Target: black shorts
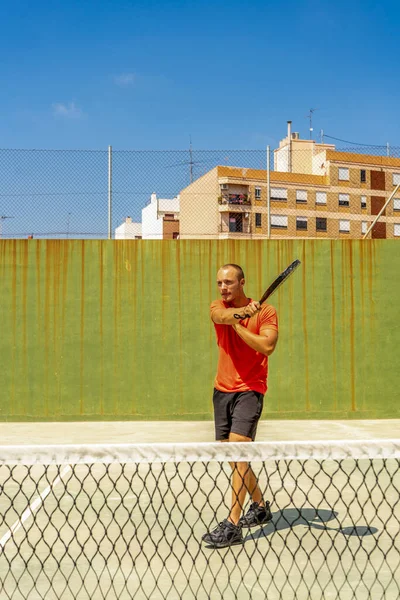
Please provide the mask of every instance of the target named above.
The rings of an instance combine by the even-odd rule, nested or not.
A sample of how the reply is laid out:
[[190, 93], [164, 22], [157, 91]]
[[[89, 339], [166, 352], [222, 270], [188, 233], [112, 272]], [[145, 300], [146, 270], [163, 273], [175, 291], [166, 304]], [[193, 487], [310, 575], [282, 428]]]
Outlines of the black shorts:
[[214, 388], [213, 398], [216, 440], [223, 440], [228, 439], [231, 432], [251, 438], [254, 441], [256, 434], [257, 427], [263, 408], [263, 394], [255, 391], [250, 391], [227, 393]]

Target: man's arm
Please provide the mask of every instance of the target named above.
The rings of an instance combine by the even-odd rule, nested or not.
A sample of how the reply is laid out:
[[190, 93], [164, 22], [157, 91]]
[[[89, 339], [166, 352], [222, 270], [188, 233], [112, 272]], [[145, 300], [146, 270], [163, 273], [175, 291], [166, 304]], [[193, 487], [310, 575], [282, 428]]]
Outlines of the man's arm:
[[211, 318], [214, 323], [219, 324], [229, 325], [233, 325], [238, 323], [238, 319], [234, 317], [234, 314], [238, 314], [242, 317], [245, 317], [247, 315], [252, 316], [258, 312], [260, 308], [259, 302], [252, 302], [247, 305], [243, 307], [233, 308], [211, 308]]
[[246, 327], [236, 323], [233, 327], [240, 337], [244, 340], [246, 344], [254, 350], [268, 356], [272, 354], [276, 346], [278, 338], [278, 332], [276, 329], [268, 328], [261, 329], [260, 334], [251, 333]]

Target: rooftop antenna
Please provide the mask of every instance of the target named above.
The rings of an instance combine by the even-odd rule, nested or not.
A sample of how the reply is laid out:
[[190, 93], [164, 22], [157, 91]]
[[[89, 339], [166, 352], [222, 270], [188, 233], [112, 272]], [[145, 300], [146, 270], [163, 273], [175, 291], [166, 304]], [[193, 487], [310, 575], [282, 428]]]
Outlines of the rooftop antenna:
[[315, 108], [310, 108], [309, 113], [307, 116], [308, 120], [309, 118], [310, 125], [309, 129], [310, 133], [310, 141], [312, 138], [313, 130], [312, 123], [313, 113], [317, 110], [319, 109]]
[[15, 218], [14, 216], [10, 216], [0, 215], [0, 237], [2, 237], [2, 231], [3, 221], [6, 219], [10, 219]]
[[193, 181], [193, 168], [194, 164], [192, 152], [192, 139], [190, 134], [189, 156], [190, 156], [189, 162], [190, 168], [190, 183], [194, 182]]
[[193, 155], [192, 139], [190, 134], [189, 139], [189, 160], [187, 161], [183, 161], [169, 165], [168, 164], [166, 168], [176, 167], [178, 166], [185, 165], [189, 165], [189, 175], [190, 183], [193, 183], [194, 179], [194, 167], [201, 164], [202, 163], [207, 162], [203, 160], [194, 160]]

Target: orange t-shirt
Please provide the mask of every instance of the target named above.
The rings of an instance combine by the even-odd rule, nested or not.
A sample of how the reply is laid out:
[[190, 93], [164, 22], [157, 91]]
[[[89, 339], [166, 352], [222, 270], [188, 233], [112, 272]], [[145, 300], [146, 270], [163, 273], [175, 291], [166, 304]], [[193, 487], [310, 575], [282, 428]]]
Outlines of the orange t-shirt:
[[[219, 348], [219, 356], [216, 379], [214, 384], [216, 389], [225, 392], [236, 392], [252, 390], [265, 394], [267, 387], [268, 363], [268, 356], [258, 352], [249, 347], [236, 332], [231, 325], [214, 324]], [[275, 308], [267, 304], [263, 304], [259, 312], [253, 318], [237, 321], [240, 325], [245, 327], [253, 333], [258, 334], [264, 329], [268, 328], [278, 330], [278, 320]], [[210, 305], [210, 314], [214, 309], [232, 308], [232, 304], [217, 299]]]

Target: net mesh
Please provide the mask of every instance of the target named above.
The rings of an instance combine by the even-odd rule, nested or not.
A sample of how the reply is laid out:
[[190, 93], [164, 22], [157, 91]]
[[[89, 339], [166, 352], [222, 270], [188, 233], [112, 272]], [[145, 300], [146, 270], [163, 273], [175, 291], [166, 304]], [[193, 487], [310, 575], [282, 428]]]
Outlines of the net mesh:
[[[111, 598], [160, 599], [250, 598], [254, 599], [353, 598], [398, 598], [400, 594], [400, 469], [400, 440], [373, 441], [294, 443], [115, 445], [24, 447], [0, 447], [0, 597], [16, 600], [24, 598]], [[202, 541], [203, 533], [211, 530], [228, 515], [231, 501], [231, 463], [250, 462], [266, 500], [271, 501], [272, 521], [259, 527], [243, 529], [243, 543], [216, 550]]]

